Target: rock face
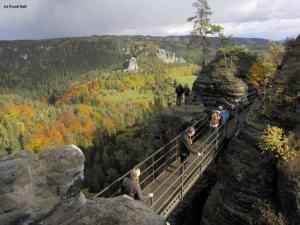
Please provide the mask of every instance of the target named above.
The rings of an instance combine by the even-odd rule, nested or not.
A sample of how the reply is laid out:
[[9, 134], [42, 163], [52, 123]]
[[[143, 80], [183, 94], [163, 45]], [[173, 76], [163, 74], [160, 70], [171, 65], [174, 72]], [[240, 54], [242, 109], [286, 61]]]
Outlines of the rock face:
[[131, 57], [130, 60], [126, 61], [124, 65], [124, 71], [126, 71], [133, 72], [138, 70], [139, 69], [138, 65], [137, 60], [135, 57]]
[[[249, 112], [243, 127], [238, 135], [230, 144], [219, 161], [218, 169], [217, 182], [209, 196], [202, 213], [201, 225], [211, 225], [230, 224], [239, 225], [268, 224], [272, 225], [277, 224], [287, 224], [296, 225], [300, 224], [300, 182], [299, 153], [297, 158], [290, 162], [277, 161], [270, 155], [262, 153], [259, 147], [260, 137], [267, 124], [275, 125], [280, 127], [284, 127], [299, 136], [300, 131], [299, 126], [299, 107], [283, 107], [286, 103], [281, 99], [285, 96], [297, 96], [300, 87], [293, 84], [291, 89], [290, 82], [296, 83], [299, 78], [300, 36], [293, 49], [288, 53], [283, 62], [283, 66], [281, 70], [277, 75], [273, 88], [279, 87], [283, 89], [282, 94], [277, 96], [276, 111], [271, 111], [276, 115], [267, 116], [264, 112], [274, 108], [274, 104], [263, 102], [258, 98], [252, 107]], [[283, 113], [288, 113], [290, 122], [289, 124], [282, 117]], [[299, 98], [294, 101], [300, 101]]]
[[280, 202], [282, 206], [283, 211], [284, 215], [289, 219], [290, 224], [299, 224], [300, 220], [300, 177], [299, 170], [297, 174], [297, 172], [292, 171], [285, 167], [281, 165], [278, 166], [279, 173], [277, 179], [278, 194]]
[[182, 58], [180, 58], [176, 57], [175, 53], [171, 53], [166, 51], [167, 50], [161, 49], [160, 48], [158, 54], [157, 52], [157, 57], [161, 59], [166, 63], [185, 63], [186, 61]]
[[216, 105], [221, 104], [230, 107], [235, 103], [235, 99], [247, 99], [248, 92], [252, 90], [252, 87], [249, 87], [248, 83], [249, 71], [251, 66], [254, 61], [254, 57], [246, 53], [241, 51], [242, 52], [234, 52], [230, 53], [230, 58], [226, 57], [227, 62], [225, 67], [224, 55], [220, 53], [217, 54], [215, 59], [202, 70], [194, 83], [193, 87], [193, 91], [197, 94], [203, 97], [203, 103], [208, 106], [209, 105]]
[[139, 201], [135, 201], [123, 196], [113, 198], [109, 199], [101, 198], [95, 201], [87, 200], [86, 204], [78, 211], [65, 214], [59, 214], [59, 221], [57, 215], [54, 215], [46, 219], [47, 224], [76, 225], [142, 225], [166, 225], [166, 223], [147, 206]]
[[[258, 213], [256, 209], [258, 207], [260, 199], [272, 199], [274, 183], [276, 179], [276, 173], [272, 159], [262, 154], [258, 147], [258, 139], [266, 124], [264, 123], [257, 125], [255, 121], [255, 117], [248, 116], [245, 122], [245, 126], [236, 138], [232, 141], [219, 162], [218, 175], [217, 182], [208, 198], [203, 210], [201, 224], [204, 225], [231, 224], [264, 224], [258, 217]], [[257, 106], [252, 106], [249, 116], [258, 109]]]
[[31, 152], [25, 151], [19, 151], [17, 155], [4, 158], [0, 160], [0, 225], [14, 225], [41, 224], [45, 225], [62, 224], [86, 224], [90, 225], [95, 224], [165, 224], [163, 220], [158, 216], [147, 206], [141, 203], [121, 196], [113, 199], [98, 199], [95, 201], [86, 200], [80, 191], [80, 187], [83, 180], [84, 161], [85, 159], [81, 150], [75, 146], [64, 146], [66, 147], [43, 151], [38, 160]]

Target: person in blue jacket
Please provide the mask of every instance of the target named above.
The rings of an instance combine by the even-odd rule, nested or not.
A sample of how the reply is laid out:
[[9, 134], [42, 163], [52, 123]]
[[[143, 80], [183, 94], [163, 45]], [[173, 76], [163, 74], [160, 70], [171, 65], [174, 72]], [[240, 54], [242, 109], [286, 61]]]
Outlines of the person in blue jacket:
[[224, 109], [226, 108], [222, 106], [218, 106], [218, 110], [220, 111], [221, 123], [225, 125], [226, 125], [227, 122], [229, 118], [229, 114], [228, 110]]

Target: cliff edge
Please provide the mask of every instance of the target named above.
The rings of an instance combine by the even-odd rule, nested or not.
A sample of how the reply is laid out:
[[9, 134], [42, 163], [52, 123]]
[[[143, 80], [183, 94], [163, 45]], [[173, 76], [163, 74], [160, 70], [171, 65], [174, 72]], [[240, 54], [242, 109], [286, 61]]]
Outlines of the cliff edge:
[[300, 35], [287, 53], [283, 61], [281, 70], [277, 73], [272, 84], [268, 91], [268, 99], [258, 98], [251, 108], [247, 116], [244, 126], [237, 137], [231, 141], [228, 147], [220, 158], [217, 178], [217, 182], [210, 194], [203, 209], [201, 221], [201, 225], [208, 225], [233, 224], [240, 225], [267, 224], [271, 225], [280, 224], [289, 224], [296, 225], [300, 224], [300, 171], [299, 162], [300, 160], [299, 145], [296, 150], [296, 155], [294, 159], [289, 161], [280, 160], [269, 154], [263, 153], [260, 147], [261, 138], [260, 138], [268, 124], [283, 128], [284, 130], [293, 132], [298, 140], [300, 132], [299, 126], [300, 110], [299, 106], [300, 90], [300, 67], [299, 63], [300, 55]]
[[165, 223], [163, 219], [154, 213], [154, 211], [141, 202], [132, 200], [123, 196], [119, 196], [111, 199], [100, 198], [94, 201], [85, 199], [84, 195], [80, 191], [80, 187], [83, 180], [84, 160], [84, 155], [80, 149], [73, 145], [44, 151], [40, 154], [39, 158], [28, 151], [19, 151], [16, 155], [7, 157], [0, 159], [0, 225], [30, 225], [40, 224], [47, 225], [103, 225], [116, 224], [164, 225]]

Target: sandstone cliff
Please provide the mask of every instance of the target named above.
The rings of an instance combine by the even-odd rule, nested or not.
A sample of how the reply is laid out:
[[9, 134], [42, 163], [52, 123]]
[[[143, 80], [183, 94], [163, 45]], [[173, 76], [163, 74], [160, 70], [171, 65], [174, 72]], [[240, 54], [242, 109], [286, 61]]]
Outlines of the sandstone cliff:
[[[299, 126], [299, 99], [300, 83], [299, 85], [300, 67], [299, 63], [300, 55], [300, 36], [296, 42], [284, 59], [282, 69], [277, 75], [271, 89], [269, 91], [271, 95], [274, 91], [275, 100], [268, 102], [258, 99], [251, 108], [244, 125], [239, 134], [230, 144], [219, 161], [218, 169], [217, 182], [209, 196], [202, 212], [201, 224], [206, 225], [237, 224], [235, 225], [266, 224], [289, 224], [296, 225], [300, 224], [300, 184], [299, 149], [295, 159], [290, 162], [284, 162], [280, 160], [276, 160], [273, 156], [262, 153], [259, 146], [260, 137], [267, 124], [272, 124], [293, 132], [299, 138], [300, 131]], [[275, 95], [275, 91], [280, 88], [279, 94]], [[241, 90], [241, 94], [245, 90]]]
[[94, 201], [86, 200], [84, 196], [80, 191], [80, 187], [83, 179], [84, 160], [84, 155], [80, 149], [74, 146], [64, 146], [66, 147], [43, 151], [38, 159], [30, 151], [20, 151], [14, 156], [7, 157], [0, 160], [0, 225], [33, 225], [37, 224], [50, 225], [102, 225], [116, 224], [162, 225], [166, 223], [158, 216], [147, 206], [141, 202], [132, 200], [122, 196], [109, 199], [100, 198]]
[[158, 53], [156, 54], [158, 58], [162, 59], [165, 63], [184, 63], [186, 62], [185, 59], [176, 57], [175, 53], [167, 52], [167, 51], [163, 49], [159, 49]]
[[124, 71], [126, 71], [133, 72], [138, 70], [139, 69], [137, 61], [138, 60], [134, 57], [132, 57], [124, 63], [123, 68], [124, 66]]
[[213, 105], [222, 104], [228, 107], [232, 107], [235, 103], [235, 99], [247, 99], [248, 92], [252, 90], [252, 88], [249, 84], [248, 80], [249, 76], [249, 70], [255, 59], [253, 56], [241, 50], [230, 52], [229, 51], [228, 55], [223, 55], [223, 53], [219, 52], [211, 63], [204, 67], [198, 76], [193, 86], [193, 91], [197, 94], [203, 97], [203, 103], [206, 105]]

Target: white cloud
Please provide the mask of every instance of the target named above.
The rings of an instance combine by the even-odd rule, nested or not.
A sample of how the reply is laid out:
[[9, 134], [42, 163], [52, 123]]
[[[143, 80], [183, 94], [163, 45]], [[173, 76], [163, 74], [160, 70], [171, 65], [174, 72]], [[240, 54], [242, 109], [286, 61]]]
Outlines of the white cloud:
[[233, 23], [227, 23], [221, 24], [224, 26], [226, 35], [233, 34], [236, 36], [257, 37], [270, 39], [277, 40], [281, 40], [287, 37], [287, 36], [291, 37], [295, 37], [299, 34], [300, 22], [300, 18], [296, 19], [273, 19], [262, 21], [253, 21], [245, 22], [237, 23], [239, 22]]
[[[132, 34], [165, 35], [178, 35], [189, 34], [193, 24], [186, 23], [186, 19], [194, 14], [195, 10], [192, 6], [193, 0], [84, 0], [24, 0], [21, 2], [27, 4], [27, 9], [4, 9], [2, 4], [11, 3], [20, 3], [20, 0], [2, 0], [0, 4], [0, 39], [30, 39], [72, 36], [86, 36], [94, 34]], [[255, 37], [260, 37], [278, 39], [282, 39], [287, 36], [296, 36], [300, 30], [299, 20], [300, 4], [299, 0], [209, 0], [209, 4], [213, 12], [211, 21], [222, 24], [226, 27], [226, 32], [236, 36]]]

